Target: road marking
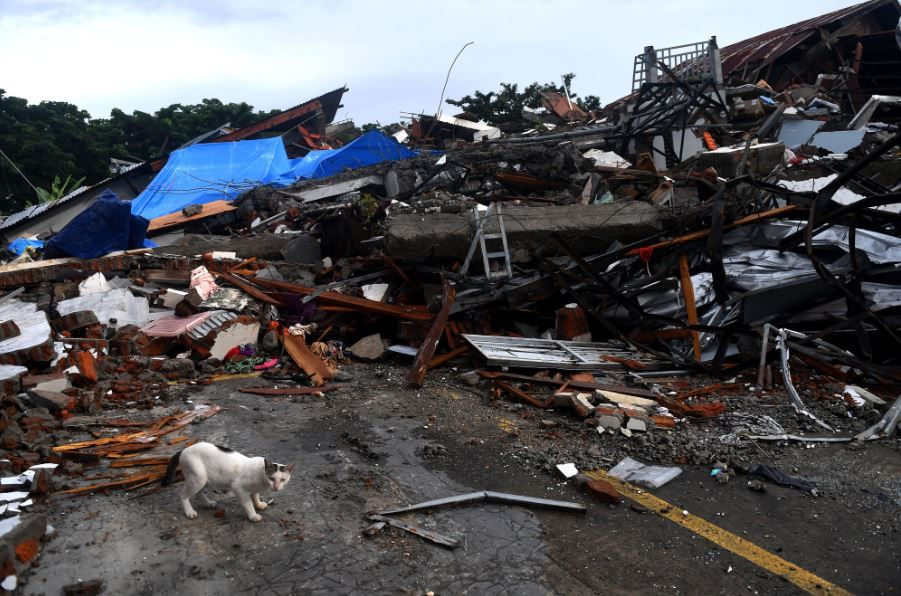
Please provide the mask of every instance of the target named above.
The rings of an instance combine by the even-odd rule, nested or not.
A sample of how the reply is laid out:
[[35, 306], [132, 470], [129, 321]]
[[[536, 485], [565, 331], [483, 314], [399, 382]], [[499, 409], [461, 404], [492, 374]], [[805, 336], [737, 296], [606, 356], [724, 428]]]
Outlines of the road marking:
[[684, 515], [681, 507], [676, 506], [637, 487], [612, 476], [601, 470], [586, 472], [587, 476], [609, 482], [623, 495], [661, 516], [678, 524], [766, 570], [789, 581], [809, 594], [824, 595], [851, 595], [848, 591], [819, 577], [812, 573], [773, 554], [757, 545], [692, 514]]

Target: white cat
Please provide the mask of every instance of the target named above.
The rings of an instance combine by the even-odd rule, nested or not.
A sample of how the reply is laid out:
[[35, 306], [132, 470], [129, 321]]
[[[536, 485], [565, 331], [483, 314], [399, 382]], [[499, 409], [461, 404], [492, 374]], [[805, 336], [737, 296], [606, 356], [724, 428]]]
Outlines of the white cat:
[[181, 469], [185, 480], [181, 495], [181, 500], [185, 515], [190, 519], [197, 518], [197, 513], [189, 500], [199, 493], [201, 505], [207, 508], [216, 508], [217, 504], [211, 501], [202, 491], [207, 486], [215, 488], [230, 488], [237, 497], [250, 520], [256, 522], [263, 518], [255, 511], [265, 509], [268, 505], [260, 499], [259, 493], [267, 490], [280, 491], [289, 481], [294, 465], [277, 464], [261, 457], [250, 458], [225, 447], [221, 447], [207, 442], [198, 442], [175, 454], [170, 460], [162, 484], [166, 487], [174, 481], [177, 469]]

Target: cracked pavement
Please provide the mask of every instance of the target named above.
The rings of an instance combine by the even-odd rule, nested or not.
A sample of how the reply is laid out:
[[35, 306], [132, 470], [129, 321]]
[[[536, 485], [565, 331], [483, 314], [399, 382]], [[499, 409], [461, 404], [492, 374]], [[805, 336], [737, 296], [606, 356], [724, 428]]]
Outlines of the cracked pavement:
[[[323, 397], [273, 398], [239, 393], [238, 386], [266, 384], [254, 378], [189, 389], [192, 402], [221, 404], [225, 411], [189, 428], [194, 437], [297, 466], [287, 489], [275, 495], [259, 524], [247, 521], [233, 495], [211, 493], [226, 513], [221, 519], [204, 508], [196, 521], [184, 518], [176, 496], [177, 486], [148, 492], [100, 494], [54, 500], [50, 513], [56, 531], [33, 571], [23, 579], [22, 594], [60, 594], [62, 587], [79, 580], [102, 579], [109, 594], [332, 594], [365, 593], [414, 594], [577, 594], [658, 591], [688, 593], [701, 589], [723, 592], [797, 593], [796, 587], [654, 515], [596, 503], [546, 472], [529, 469], [515, 456], [519, 448], [498, 421], [505, 418], [480, 392], [433, 383], [418, 391], [403, 389], [404, 368], [347, 366], [354, 380], [340, 391]], [[767, 501], [738, 486], [712, 486], [704, 470], [686, 470], [682, 477], [656, 493], [771, 549], [846, 587], [862, 586], [869, 593], [886, 592], [899, 575], [899, 563], [888, 554], [900, 552], [895, 508], [891, 504], [862, 513], [826, 499], [813, 501], [787, 489], [771, 489]], [[365, 512], [478, 490], [492, 490], [586, 503], [590, 509], [586, 515], [482, 504], [401, 515], [397, 519], [462, 540], [462, 546], [451, 551], [389, 526], [373, 537], [364, 537]], [[825, 547], [836, 521], [861, 526], [860, 533], [848, 529], [840, 544]], [[884, 518], [887, 530], [874, 539], [862, 529]], [[868, 556], [882, 562], [866, 571], [855, 571]], [[888, 459], [885, 473], [898, 470], [897, 459]], [[567, 434], [554, 434], [553, 441], [568, 441]]]

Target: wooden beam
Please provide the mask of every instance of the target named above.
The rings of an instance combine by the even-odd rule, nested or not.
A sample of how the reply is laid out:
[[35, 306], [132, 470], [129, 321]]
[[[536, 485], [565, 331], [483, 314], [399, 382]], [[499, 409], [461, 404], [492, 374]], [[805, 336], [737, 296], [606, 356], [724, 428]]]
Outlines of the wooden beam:
[[411, 369], [407, 377], [409, 385], [416, 387], [421, 387], [430, 363], [439, 342], [456, 296], [456, 290], [446, 279], [442, 279], [444, 292], [441, 309], [435, 318], [424, 340], [420, 346]]
[[[635, 248], [630, 250], [625, 253], [626, 256], [634, 256], [639, 254], [643, 250], [656, 250], [678, 245], [705, 238], [711, 233], [709, 229], [694, 232], [665, 241], [644, 247]], [[723, 230], [729, 230], [750, 223], [754, 223], [769, 218], [780, 217], [796, 210], [798, 206], [792, 205], [788, 205], [770, 210], [749, 215], [739, 219], [724, 227]]]
[[[350, 308], [357, 311], [361, 311], [413, 321], [431, 321], [434, 317], [427, 307], [421, 306], [389, 304], [331, 291], [323, 291], [314, 299], [318, 302], [327, 306]], [[317, 291], [316, 287], [303, 286], [281, 281], [254, 278], [254, 282], [258, 285], [268, 289], [303, 295], [308, 295]]]
[[281, 302], [270, 296], [252, 285], [241, 277], [222, 271], [217, 273], [220, 278], [237, 287], [255, 299], [265, 303], [277, 306], [282, 306]]
[[331, 378], [332, 374], [325, 362], [318, 356], [309, 349], [303, 337], [293, 335], [286, 331], [282, 336], [284, 347], [293, 360], [311, 379], [315, 386], [323, 386], [325, 382]]
[[[697, 308], [693, 286], [690, 275], [688, 259], [686, 253], [681, 253], [679, 257], [679, 264], [681, 285], [685, 302], [688, 323], [691, 325], [697, 325], [699, 321], [698, 319]], [[697, 362], [701, 362], [701, 350], [699, 340], [699, 335], [697, 331], [691, 331], [694, 355]]]

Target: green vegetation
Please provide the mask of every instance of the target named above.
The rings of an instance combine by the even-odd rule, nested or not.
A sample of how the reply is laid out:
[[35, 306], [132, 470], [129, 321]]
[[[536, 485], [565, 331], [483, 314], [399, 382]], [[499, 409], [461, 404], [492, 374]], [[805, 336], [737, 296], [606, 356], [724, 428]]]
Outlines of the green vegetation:
[[[0, 157], [0, 213], [8, 214], [40, 201], [57, 199], [85, 182], [93, 184], [109, 176], [109, 158], [131, 161], [142, 161], [165, 155], [191, 139], [228, 122], [235, 127], [242, 127], [260, 120], [275, 112], [258, 112], [248, 103], [223, 103], [217, 99], [204, 99], [201, 103], [190, 105], [175, 104], [159, 109], [153, 114], [137, 111], [130, 114], [114, 108], [108, 118], [92, 119], [88, 112], [66, 102], [46, 101], [29, 105], [26, 99], [8, 96], [0, 88], [0, 148], [18, 167], [38, 190], [37, 194], [4, 157]], [[59, 178], [67, 182], [54, 182]]]

